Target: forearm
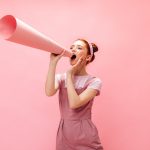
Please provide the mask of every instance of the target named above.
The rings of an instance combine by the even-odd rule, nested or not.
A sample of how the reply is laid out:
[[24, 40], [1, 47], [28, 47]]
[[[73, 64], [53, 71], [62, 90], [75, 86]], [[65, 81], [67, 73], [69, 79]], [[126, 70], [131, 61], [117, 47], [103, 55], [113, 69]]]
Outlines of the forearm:
[[47, 95], [48, 95], [54, 92], [55, 86], [55, 75], [56, 67], [57, 63], [54, 63], [50, 62], [49, 65], [49, 67], [46, 80], [45, 87], [45, 91]]
[[66, 79], [67, 85], [67, 89], [68, 97], [70, 108], [74, 108], [79, 102], [80, 98], [79, 100], [79, 96], [75, 90], [73, 82], [73, 76], [71, 74], [67, 74], [67, 81]]

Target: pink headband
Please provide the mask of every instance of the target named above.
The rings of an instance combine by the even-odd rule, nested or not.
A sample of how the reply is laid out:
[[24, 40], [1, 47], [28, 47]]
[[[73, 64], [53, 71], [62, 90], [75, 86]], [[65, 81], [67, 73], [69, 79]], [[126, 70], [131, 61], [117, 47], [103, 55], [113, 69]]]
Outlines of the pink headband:
[[89, 43], [90, 48], [90, 52], [93, 57], [93, 47], [91, 43]]

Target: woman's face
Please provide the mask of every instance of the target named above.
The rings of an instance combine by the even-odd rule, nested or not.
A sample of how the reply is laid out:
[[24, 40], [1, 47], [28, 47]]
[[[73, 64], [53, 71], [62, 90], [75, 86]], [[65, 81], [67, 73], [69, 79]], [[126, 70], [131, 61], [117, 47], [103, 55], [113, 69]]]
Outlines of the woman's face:
[[83, 58], [86, 58], [87, 56], [87, 49], [86, 45], [83, 41], [79, 40], [75, 41], [70, 47], [70, 51], [71, 49], [72, 53], [76, 55], [76, 58], [74, 59], [70, 59], [70, 64], [72, 65], [76, 64], [76, 63], [81, 56], [83, 56]]

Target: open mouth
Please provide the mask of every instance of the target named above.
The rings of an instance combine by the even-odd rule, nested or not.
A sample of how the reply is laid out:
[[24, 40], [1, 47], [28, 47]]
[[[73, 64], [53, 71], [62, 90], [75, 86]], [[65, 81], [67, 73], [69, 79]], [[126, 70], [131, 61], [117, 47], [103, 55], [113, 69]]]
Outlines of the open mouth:
[[76, 59], [76, 55], [74, 53], [71, 58], [71, 60], [72, 60]]

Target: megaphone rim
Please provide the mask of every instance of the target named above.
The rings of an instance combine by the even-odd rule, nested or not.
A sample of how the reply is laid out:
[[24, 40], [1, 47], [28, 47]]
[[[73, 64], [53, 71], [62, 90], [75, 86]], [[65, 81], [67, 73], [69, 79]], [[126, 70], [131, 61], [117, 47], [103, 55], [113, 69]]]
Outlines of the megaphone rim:
[[2, 28], [0, 32], [3, 32], [2, 35], [4, 39], [9, 39], [15, 31], [17, 26], [17, 22], [15, 17], [12, 15], [7, 15], [3, 16], [0, 20], [0, 24], [2, 25], [1, 29]]

